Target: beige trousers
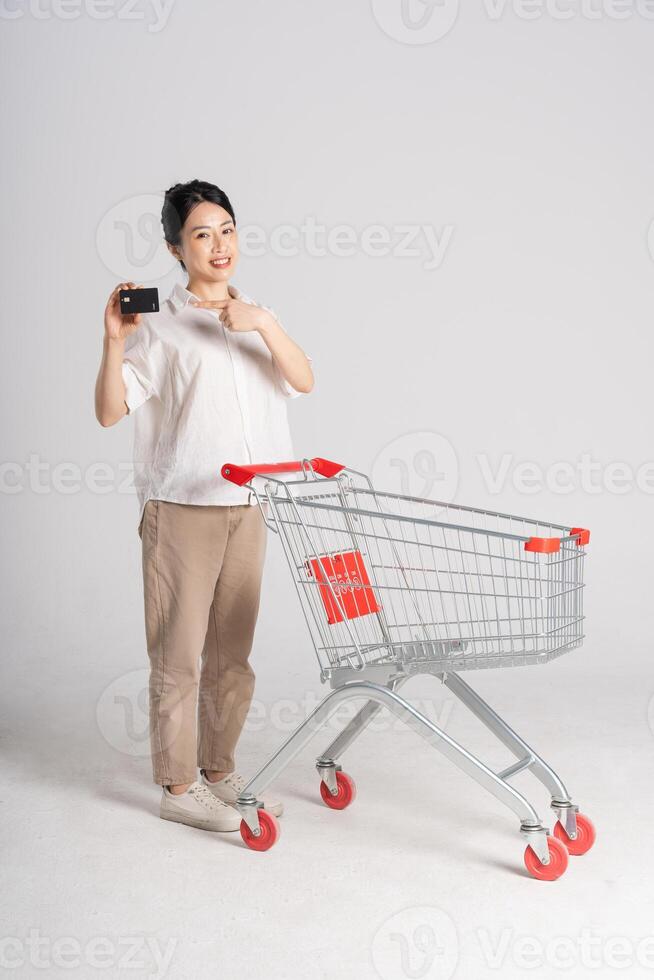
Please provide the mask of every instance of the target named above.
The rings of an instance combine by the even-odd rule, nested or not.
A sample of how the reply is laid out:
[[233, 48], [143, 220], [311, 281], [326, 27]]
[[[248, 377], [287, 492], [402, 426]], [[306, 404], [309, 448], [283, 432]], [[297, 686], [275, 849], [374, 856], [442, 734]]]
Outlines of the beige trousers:
[[259, 607], [260, 591], [266, 544], [266, 526], [258, 506], [244, 505], [227, 506], [182, 504], [151, 499], [146, 504], [139, 530], [142, 546], [146, 638], [150, 667], [149, 694], [150, 732], [153, 780], [162, 785], [189, 783], [197, 778], [196, 767], [220, 771], [234, 771], [234, 752], [252, 698], [255, 676], [249, 661]]

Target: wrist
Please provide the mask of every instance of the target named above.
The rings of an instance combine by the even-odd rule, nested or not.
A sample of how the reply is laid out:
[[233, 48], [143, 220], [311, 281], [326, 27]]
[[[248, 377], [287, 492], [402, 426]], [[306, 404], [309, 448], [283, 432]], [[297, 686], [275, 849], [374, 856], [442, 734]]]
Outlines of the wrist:
[[116, 350], [123, 351], [125, 346], [125, 339], [112, 337], [106, 334], [104, 336], [103, 344], [106, 350]]
[[270, 312], [266, 310], [261, 310], [259, 321], [257, 328], [262, 337], [268, 336], [281, 328], [278, 322]]

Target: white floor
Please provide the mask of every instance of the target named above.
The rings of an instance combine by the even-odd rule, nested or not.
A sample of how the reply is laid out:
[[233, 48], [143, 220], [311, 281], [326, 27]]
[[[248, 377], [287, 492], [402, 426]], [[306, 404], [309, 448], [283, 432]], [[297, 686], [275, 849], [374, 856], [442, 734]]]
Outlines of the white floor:
[[[254, 978], [299, 980], [380, 978], [648, 977], [654, 968], [654, 915], [651, 807], [654, 803], [648, 702], [654, 690], [649, 677], [588, 673], [588, 658], [581, 652], [544, 667], [469, 674], [467, 678], [559, 772], [579, 804], [598, 826], [598, 844], [585, 857], [571, 858], [567, 874], [552, 884], [531, 879], [522, 865], [523, 844], [514, 816], [391, 717], [361, 738], [340, 761], [357, 782], [358, 797], [349, 809], [334, 813], [320, 802], [314, 759], [329, 741], [329, 733], [311, 743], [273, 785], [286, 804], [279, 843], [265, 854], [248, 851], [237, 834], [215, 835], [158, 820], [159, 797], [143, 747], [130, 756], [122, 750], [103, 691], [110, 675], [78, 662], [66, 673], [43, 657], [38, 664], [13, 663], [17, 675], [3, 721], [3, 813], [2, 964], [8, 977]], [[412, 679], [402, 692], [499, 768], [513, 760], [502, 750], [492, 751], [485, 733], [435, 680]], [[290, 716], [289, 683], [276, 690], [274, 675], [258, 678], [257, 695], [277, 711], [243, 733], [238, 768], [250, 776], [285, 736], [279, 718]], [[531, 776], [515, 779], [551, 824], [547, 794]], [[300, 691], [305, 677], [295, 677], [290, 686]], [[316, 697], [326, 691], [315, 681]]]

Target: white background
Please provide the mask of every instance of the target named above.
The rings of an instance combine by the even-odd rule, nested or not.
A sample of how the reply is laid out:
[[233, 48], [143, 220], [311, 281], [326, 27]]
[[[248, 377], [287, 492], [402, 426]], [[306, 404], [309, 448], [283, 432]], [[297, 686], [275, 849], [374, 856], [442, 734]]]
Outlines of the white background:
[[[500, 972], [489, 965], [475, 930], [488, 929], [496, 945], [504, 928], [542, 940], [594, 928], [601, 937], [643, 938], [652, 931], [651, 898], [625, 914], [651, 851], [641, 770], [651, 763], [651, 517], [654, 483], [651, 413], [653, 259], [647, 241], [654, 210], [651, 121], [653, 12], [646, 3], [475, 3], [409, 7], [424, 30], [401, 23], [401, 0], [346, 3], [176, 1], [164, 14], [117, 0], [103, 7], [6, 2], [0, 18], [4, 104], [2, 457], [5, 807], [13, 854], [3, 934], [23, 940], [32, 926], [50, 936], [177, 936], [169, 977], [233, 976], [244, 963], [253, 975], [322, 977], [405, 976], [396, 950], [380, 967], [373, 936], [402, 909], [435, 906], [456, 923], [460, 955], [454, 976], [561, 976], [567, 972], [549, 962], [530, 970], [508, 958]], [[109, 684], [133, 696], [128, 676], [146, 666], [136, 496], [119, 490], [131, 457], [131, 421], [104, 431], [93, 417], [93, 388], [101, 353], [103, 308], [110, 290], [124, 276], [157, 286], [164, 297], [179, 275], [160, 250], [158, 214], [165, 187], [194, 177], [216, 183], [231, 196], [239, 227], [256, 226], [266, 238], [285, 225], [296, 237], [295, 255], [270, 246], [242, 259], [233, 282], [278, 313], [288, 331], [314, 359], [316, 389], [288, 405], [297, 456], [322, 455], [385, 478], [386, 487], [438, 497], [443, 488], [458, 501], [590, 528], [586, 646], [551, 666], [470, 678], [560, 772], [600, 830], [597, 847], [553, 887], [520, 877], [521, 844], [511, 817], [407, 733], [371, 735], [351, 752], [361, 799], [345, 816], [317, 809], [313, 748], [274, 787], [288, 804], [281, 842], [260, 858], [186, 828], [159, 827], [147, 753], [125, 751], [98, 707]], [[270, 539], [265, 592], [253, 659], [266, 729], [244, 733], [240, 768], [251, 775], [282, 738], [274, 705], [324, 692], [278, 544]], [[312, 218], [319, 226], [354, 228], [354, 255], [315, 254], [303, 229]], [[362, 243], [372, 226], [382, 226], [395, 243], [406, 225], [415, 227], [414, 255], [374, 255]], [[106, 462], [116, 475], [105, 494], [90, 486], [89, 467]], [[533, 462], [549, 477], [528, 494], [520, 467]], [[436, 268], [420, 228], [424, 225], [447, 244]], [[635, 960], [619, 972], [603, 961], [602, 974], [650, 975]], [[454, 735], [466, 733], [467, 720], [457, 707], [450, 718]], [[429, 483], [416, 470], [419, 455], [439, 478]], [[508, 473], [499, 487], [487, 478], [503, 461]], [[580, 471], [584, 457], [594, 464], [590, 484]], [[566, 493], [550, 483], [563, 471]], [[60, 465], [71, 464], [67, 493]]]

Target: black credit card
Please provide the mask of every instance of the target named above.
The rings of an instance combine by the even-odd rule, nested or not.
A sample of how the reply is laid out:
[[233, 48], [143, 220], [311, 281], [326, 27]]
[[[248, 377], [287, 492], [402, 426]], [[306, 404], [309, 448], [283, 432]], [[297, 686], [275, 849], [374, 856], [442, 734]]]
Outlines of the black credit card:
[[122, 315], [155, 312], [159, 312], [159, 300], [157, 288], [146, 288], [119, 290], [120, 311]]

